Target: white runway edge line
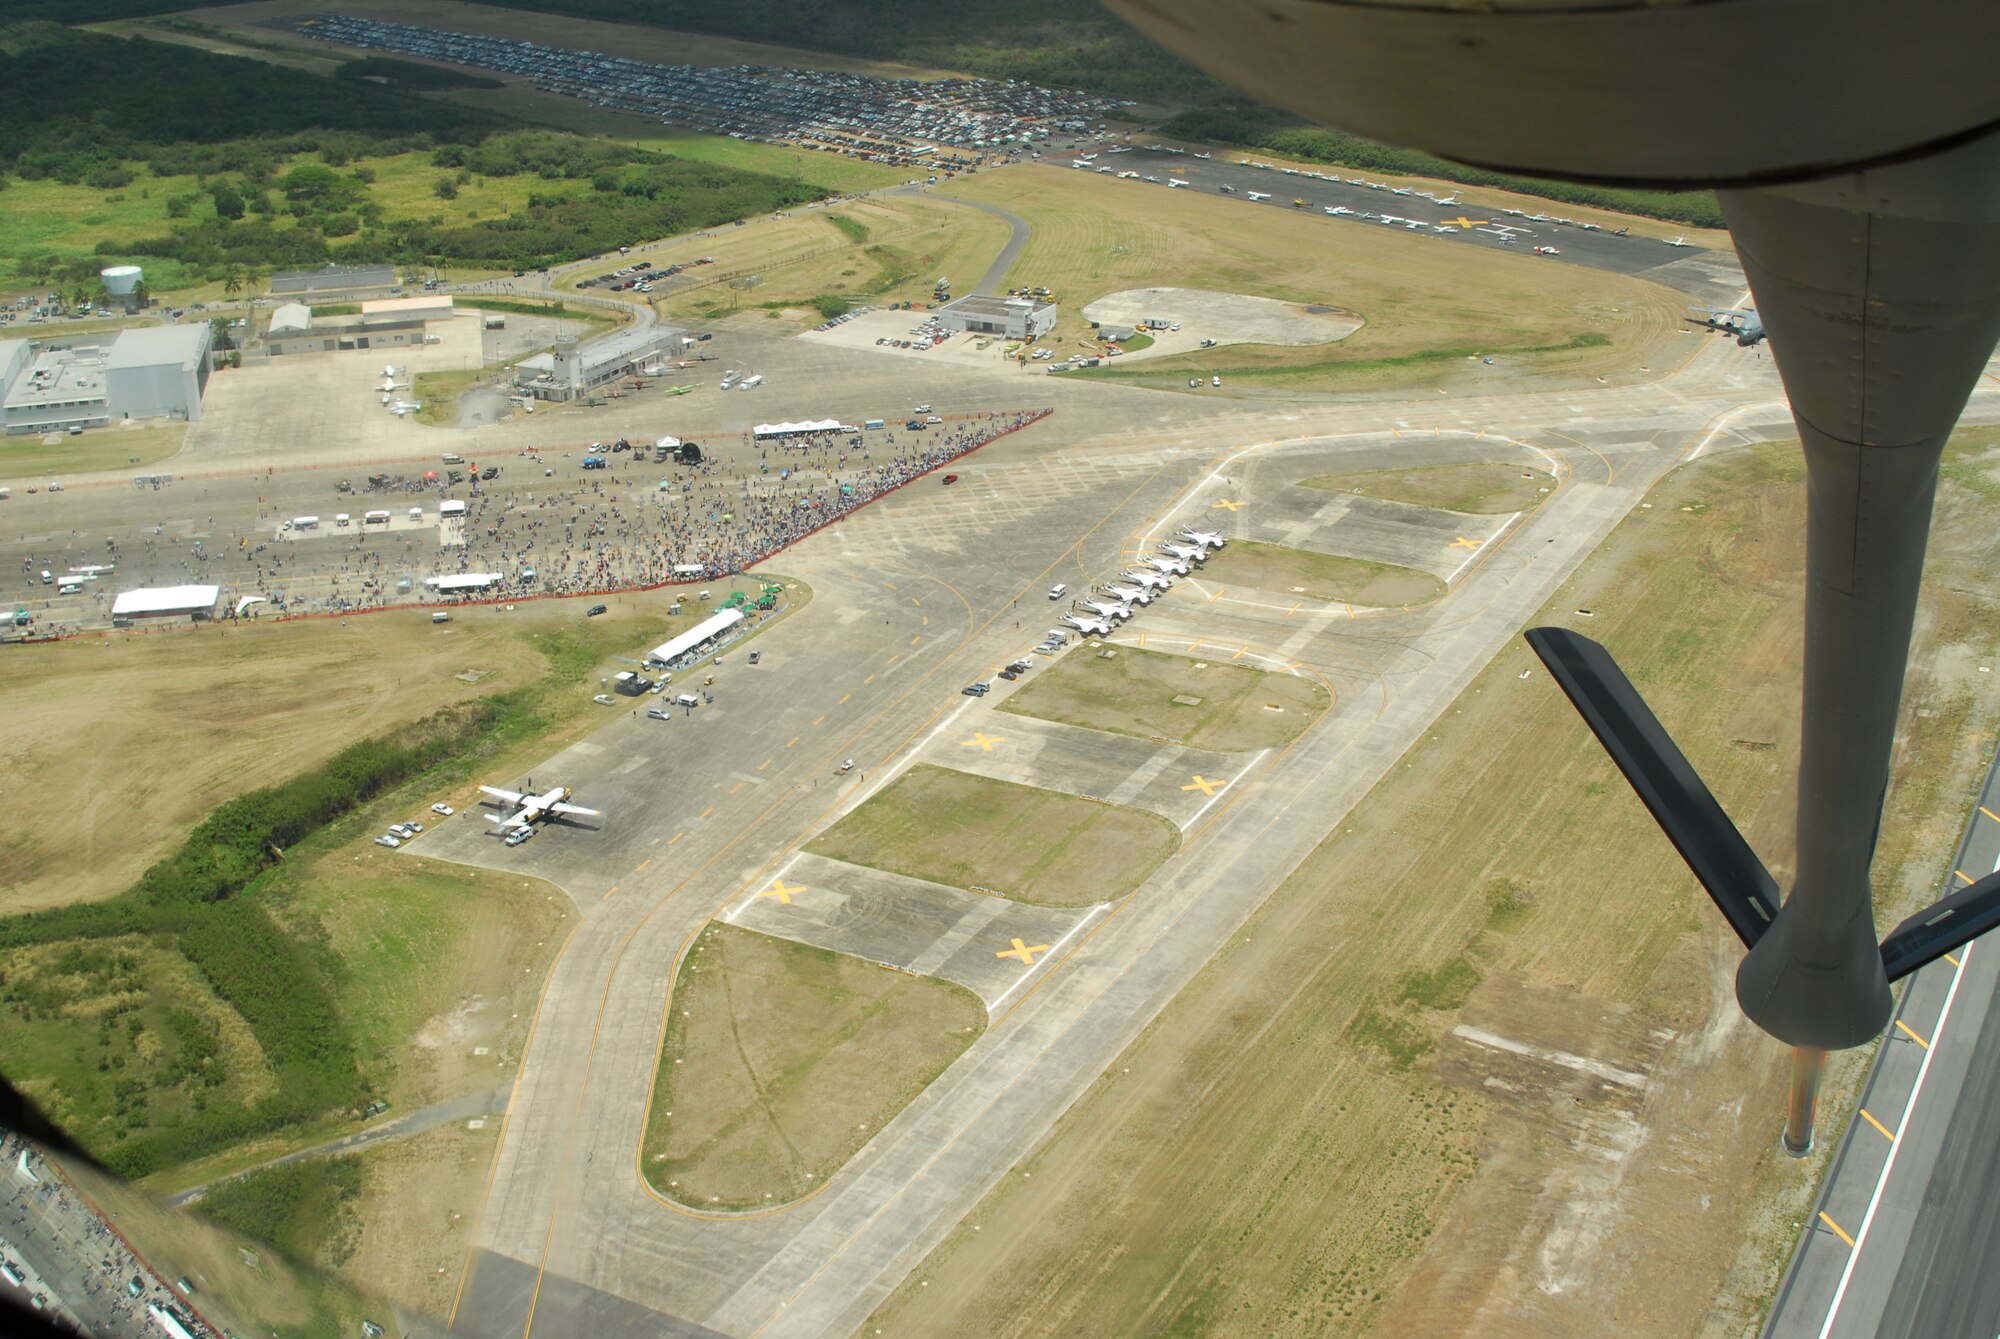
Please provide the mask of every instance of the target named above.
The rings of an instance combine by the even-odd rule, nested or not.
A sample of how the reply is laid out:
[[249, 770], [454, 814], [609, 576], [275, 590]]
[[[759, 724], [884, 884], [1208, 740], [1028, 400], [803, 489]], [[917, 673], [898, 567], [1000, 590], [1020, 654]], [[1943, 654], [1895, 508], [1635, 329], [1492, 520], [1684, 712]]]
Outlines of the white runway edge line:
[[1497, 541], [1510, 531], [1525, 513], [1518, 511], [1507, 518], [1496, 531], [1474, 549], [1458, 567], [1444, 581], [1449, 589], [1471, 563], [1482, 555]]
[[1968, 944], [1960, 953], [1960, 958], [1914, 1084], [1896, 1128], [1896, 1136], [1880, 1174], [1831, 1301], [1825, 1321], [1819, 1333], [1819, 1339], [1829, 1339], [1836, 1323], [1840, 1307], [1869, 1234], [1871, 1226], [1903, 1142], [1902, 1138], [1923, 1086], [1932, 1061], [1935, 1057], [1966, 966], [1973, 947]]

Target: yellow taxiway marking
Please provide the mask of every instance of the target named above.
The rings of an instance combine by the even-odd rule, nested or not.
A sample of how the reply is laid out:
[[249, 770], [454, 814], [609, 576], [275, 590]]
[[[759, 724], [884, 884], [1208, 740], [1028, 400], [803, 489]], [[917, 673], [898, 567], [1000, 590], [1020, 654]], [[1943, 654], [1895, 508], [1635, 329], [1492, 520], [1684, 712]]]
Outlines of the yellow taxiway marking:
[[761, 898], [776, 897], [783, 905], [791, 905], [791, 894], [805, 891], [805, 885], [787, 885], [780, 879], [774, 879], [773, 883], [770, 888], [762, 891], [757, 896]]
[[864, 679], [864, 684], [872, 683], [874, 678], [877, 677], [873, 674], [871, 674]]
[[1145, 632], [1138, 633], [1138, 646], [1143, 649], [1145, 646]]
[[1968, 885], [1972, 884], [1976, 881], [1961, 870], [1954, 869], [1954, 875]]
[[1457, 536], [1452, 544], [1451, 547], [1463, 547], [1474, 550], [1480, 548], [1480, 542], [1468, 538], [1463, 536]]
[[1228, 781], [1217, 781], [1208, 779], [1197, 773], [1193, 775], [1192, 784], [1182, 786], [1181, 791], [1186, 792], [1199, 790], [1207, 797], [1211, 798], [1219, 791], [1227, 786]]
[[917, 606], [921, 606], [921, 600], [916, 597], [910, 597], [913, 605]]
[[795, 736], [787, 743], [786, 748], [789, 749], [795, 746], [799, 742], [800, 736]]
[[653, 862], [650, 857], [642, 862], [632, 871], [635, 875], [641, 872]]
[[1961, 968], [1960, 960], [1948, 952], [1942, 956], [1948, 962], [1955, 968]]
[[1302, 601], [1293, 605], [1287, 612], [1288, 617], [1295, 615], [1298, 610], [1302, 607]]
[[1189, 645], [1188, 650], [1193, 651], [1201, 647], [1204, 643], [1205, 639], [1197, 639]]
[[1855, 1244], [1854, 1239], [1823, 1211], [1818, 1214], [1819, 1219], [1824, 1223], [1852, 1249]]
[[1392, 435], [1398, 438], [1402, 436], [1401, 432], [1397, 429], [1392, 427], [1391, 429]]
[[740, 791], [745, 783], [739, 781], [730, 788], [728, 794], [733, 795]]
[[928, 626], [928, 616], [922, 616], [922, 626]]
[[2000, 815], [1983, 805], [1979, 806], [1979, 812], [1993, 821], [2000, 822]]
[[774, 760], [768, 758], [760, 764], [757, 770], [761, 771], [767, 769]]
[[900, 658], [900, 652], [892, 655], [888, 658], [887, 664], [895, 664]]
[[613, 885], [604, 892], [602, 900], [607, 899], [618, 891], [618, 885]]
[[1248, 647], [1246, 646], [1241, 648], [1231, 656], [1231, 660], [1238, 659], [1248, 653]]
[[686, 835], [684, 832], [678, 832], [668, 840], [667, 845], [670, 846], [676, 843]]
[[843, 695], [836, 705], [843, 705], [851, 699], [852, 695], [851, 693]]
[[996, 951], [996, 958], [1017, 958], [1029, 967], [1035, 963], [1035, 955], [1049, 951], [1049, 945], [1027, 946], [1022, 939], [1016, 937], [1011, 940], [1012, 947], [1008, 950]]
[[885, 588], [892, 590], [898, 590], [899, 588], [894, 583], [884, 582]]
[[1458, 217], [1444, 220], [1445, 224], [1455, 225], [1462, 228], [1468, 228], [1491, 223], [1490, 219], [1471, 220], [1462, 215]]
[[991, 753], [994, 745], [1004, 741], [1004, 737], [988, 737], [981, 731], [976, 730], [973, 737], [960, 743], [962, 747], [978, 747], [982, 752]]
[[909, 644], [913, 646], [918, 644], [921, 639], [921, 634], [913, 635]]
[[1863, 1107], [1859, 1112], [1867, 1122], [1886, 1138], [1894, 1142], [1896, 1136]]
[[825, 714], [821, 714], [811, 723], [815, 726], [817, 726], [824, 722], [826, 718]]
[[1211, 505], [1210, 509], [1226, 509], [1232, 512], [1239, 510], [1245, 505], [1242, 501], [1230, 499], [1220, 499]]
[[714, 812], [714, 806], [710, 806], [701, 813], [698, 817], [700, 819], [705, 819]]
[[1899, 1018], [1896, 1022], [1896, 1026], [1910, 1038], [1926, 1050], [1930, 1049], [1930, 1043], [1912, 1029]]

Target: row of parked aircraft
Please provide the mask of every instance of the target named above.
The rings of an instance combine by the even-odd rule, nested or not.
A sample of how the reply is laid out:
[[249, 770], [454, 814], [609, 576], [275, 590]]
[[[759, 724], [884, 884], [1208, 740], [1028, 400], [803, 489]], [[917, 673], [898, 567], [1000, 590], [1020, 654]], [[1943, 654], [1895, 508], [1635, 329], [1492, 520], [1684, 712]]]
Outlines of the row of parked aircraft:
[[400, 381], [396, 378], [406, 377], [408, 369], [386, 364], [382, 370], [382, 381], [376, 388], [381, 405], [400, 417], [422, 409], [422, 402], [405, 400], [398, 397], [394, 392], [410, 388], [411, 383], [406, 379]]
[[1135, 605], [1149, 605], [1157, 594], [1171, 588], [1175, 577], [1183, 577], [1202, 565], [1211, 550], [1223, 548], [1227, 539], [1219, 533], [1182, 529], [1177, 540], [1161, 542], [1156, 553], [1145, 557], [1120, 574], [1119, 581], [1132, 583], [1124, 586], [1115, 581], [1100, 584], [1092, 596], [1073, 603], [1071, 612], [1062, 615], [1061, 621], [1087, 636], [1108, 637], [1118, 623], [1131, 619]]

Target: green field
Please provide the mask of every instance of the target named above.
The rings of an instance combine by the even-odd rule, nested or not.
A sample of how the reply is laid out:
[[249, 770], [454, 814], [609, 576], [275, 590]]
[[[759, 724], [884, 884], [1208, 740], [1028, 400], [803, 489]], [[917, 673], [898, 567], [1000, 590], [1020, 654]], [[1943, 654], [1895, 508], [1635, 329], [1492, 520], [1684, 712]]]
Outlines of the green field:
[[682, 1204], [715, 1211], [767, 1208], [799, 1199], [817, 1189], [984, 1031], [987, 1011], [973, 992], [948, 982], [886, 970], [861, 960], [734, 927], [712, 924], [702, 931], [677, 974], [641, 1154], [644, 1175], [657, 1191]]
[[1012, 713], [1221, 752], [1241, 752], [1283, 745], [1309, 727], [1331, 704], [1331, 694], [1315, 679], [1231, 663], [1226, 647], [1212, 647], [1213, 660], [1120, 645], [1111, 657], [1073, 653], [1011, 694], [999, 708]]
[[1323, 475], [1299, 480], [1300, 486], [1334, 492], [1347, 493], [1468, 514], [1504, 514], [1528, 510], [1554, 489], [1555, 479], [1547, 473], [1499, 463], [1479, 462], [1395, 470], [1383, 470]]
[[69, 474], [138, 469], [172, 456], [180, 450], [187, 434], [187, 423], [94, 428], [78, 436], [60, 435], [54, 445], [47, 444], [39, 434], [0, 438], [0, 478], [26, 479], [51, 473]]
[[1044, 905], [1077, 906], [1112, 900], [1140, 885], [1179, 845], [1179, 833], [1168, 820], [1148, 812], [929, 765], [915, 766], [807, 846], [812, 853], [926, 880]]
[[1236, 540], [1209, 559], [1204, 573], [1209, 580], [1225, 584], [1247, 586], [1285, 596], [1371, 607], [1411, 607], [1433, 601], [1446, 593], [1445, 583], [1431, 574], [1391, 564], [1254, 541]]

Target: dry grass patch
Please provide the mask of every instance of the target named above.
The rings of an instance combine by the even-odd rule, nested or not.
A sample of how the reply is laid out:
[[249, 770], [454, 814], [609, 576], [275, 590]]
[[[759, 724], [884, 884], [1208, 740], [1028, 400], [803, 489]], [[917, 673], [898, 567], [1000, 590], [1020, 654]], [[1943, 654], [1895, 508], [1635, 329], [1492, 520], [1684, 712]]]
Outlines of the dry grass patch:
[[1481, 462], [1425, 467], [1322, 475], [1299, 480], [1300, 486], [1335, 492], [1353, 494], [1469, 514], [1504, 514], [1524, 511], [1538, 504], [1555, 487], [1555, 479], [1547, 473], [1495, 462]]
[[940, 980], [893, 972], [851, 957], [734, 927], [710, 924], [684, 960], [669, 1001], [663, 1048], [641, 1154], [645, 1175], [654, 1188], [682, 1204], [719, 1211], [767, 1207], [795, 1200], [817, 1189], [982, 1033], [986, 1009], [970, 990]]
[[1297, 548], [1238, 539], [1209, 558], [1204, 573], [1210, 580], [1319, 601], [1335, 601], [1367, 607], [1415, 607], [1445, 595], [1446, 583], [1431, 574], [1396, 565]]
[[1221, 752], [1246, 752], [1283, 745], [1308, 728], [1331, 704], [1331, 694], [1316, 679], [1122, 645], [1109, 657], [1076, 651], [1008, 696], [999, 709], [1022, 715]]
[[47, 444], [39, 434], [0, 439], [0, 478], [24, 479], [50, 473], [66, 475], [105, 471], [136, 470], [172, 456], [180, 450], [189, 428], [186, 423], [90, 429], [80, 436], [62, 435], [54, 445]]
[[[1212, 963], [1066, 1115], [1050, 1139], [927, 1260], [869, 1323], [889, 1335], [1001, 1337], [1093, 1333], [1600, 1335], [1610, 1314], [1636, 1336], [1697, 1333], [1749, 1232], [1762, 1225], [1790, 1240], [1798, 1212], [1758, 1215], [1751, 1189], [1776, 1155], [1785, 1053], [1739, 1019], [1730, 986], [1741, 949], [1525, 646], [1499, 653], [1436, 728], [1304, 862]], [[1589, 631], [1609, 643], [1749, 837], [1785, 881], [1795, 752], [1803, 497], [1795, 449], [1779, 446], [1703, 459], [1667, 479], [1540, 617], [1558, 623], [1580, 602], [1597, 610]], [[2000, 541], [1980, 500], [1948, 481], [1941, 502], [1878, 879], [1898, 892], [1931, 882], [1989, 758], [2000, 690], [1978, 673], [2000, 639], [1984, 609]], [[1644, 1089], [1579, 1082], [1573, 1072], [1474, 1048], [1451, 1033], [1457, 1022], [1646, 1073]], [[1779, 1173], [1800, 1206], [1810, 1187], [1788, 1163]], [[1919, 830], [1908, 851], [1887, 839], [1906, 824]], [[1888, 896], [1883, 920], [1907, 911], [1907, 898]]]
[[1055, 906], [1083, 906], [1119, 897], [1141, 884], [1179, 845], [1179, 830], [1157, 814], [921, 763], [841, 820], [807, 847], [812, 853], [939, 883], [998, 894], [1018, 901]]

